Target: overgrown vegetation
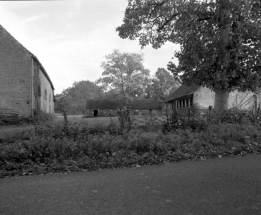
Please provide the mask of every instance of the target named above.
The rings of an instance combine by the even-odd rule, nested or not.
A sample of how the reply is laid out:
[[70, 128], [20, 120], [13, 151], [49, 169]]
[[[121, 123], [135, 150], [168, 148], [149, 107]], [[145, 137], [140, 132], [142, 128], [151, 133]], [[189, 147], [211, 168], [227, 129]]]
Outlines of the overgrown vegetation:
[[102, 168], [115, 168], [122, 167], [155, 164], [160, 164], [164, 162], [184, 160], [185, 159], [202, 159], [212, 157], [220, 157], [232, 155], [261, 152], [261, 133], [260, 126], [246, 121], [243, 123], [231, 123], [224, 121], [218, 124], [206, 121], [203, 127], [196, 120], [191, 120], [189, 125], [179, 120], [180, 125], [174, 129], [156, 131], [148, 127], [144, 128], [133, 128], [129, 131], [123, 130], [117, 125], [112, 122], [109, 126], [98, 125], [91, 127], [86, 124], [69, 125], [66, 127], [62, 124], [44, 124], [36, 126], [34, 130], [21, 132], [13, 136], [8, 136], [0, 140], [0, 177], [17, 175], [40, 174], [51, 172], [63, 172], [85, 170], [94, 170]]
[[34, 110], [34, 116], [22, 116], [16, 115], [4, 116], [0, 116], [0, 127], [2, 126], [19, 125], [30, 124], [45, 123], [52, 120], [54, 117], [54, 115], [52, 114], [46, 113], [43, 111]]

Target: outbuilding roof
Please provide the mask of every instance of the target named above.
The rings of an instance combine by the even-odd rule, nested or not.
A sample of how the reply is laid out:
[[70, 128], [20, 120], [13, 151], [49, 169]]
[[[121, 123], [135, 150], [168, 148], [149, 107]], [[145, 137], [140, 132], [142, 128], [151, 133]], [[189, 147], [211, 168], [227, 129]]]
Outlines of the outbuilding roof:
[[165, 101], [165, 102], [169, 102], [170, 101], [181, 97], [190, 95], [192, 94], [200, 88], [200, 86], [196, 85], [189, 86], [187, 85], [182, 85], [174, 91], [171, 95], [169, 95]]

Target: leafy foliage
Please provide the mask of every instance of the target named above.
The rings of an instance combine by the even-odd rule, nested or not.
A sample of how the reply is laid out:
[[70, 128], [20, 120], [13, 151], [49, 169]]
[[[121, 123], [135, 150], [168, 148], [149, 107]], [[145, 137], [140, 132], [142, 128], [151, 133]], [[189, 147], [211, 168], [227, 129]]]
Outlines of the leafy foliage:
[[258, 118], [259, 116], [250, 112], [250, 111], [243, 110], [237, 109], [231, 109], [223, 111], [219, 114], [219, 118], [215, 121], [218, 121], [219, 123], [223, 123], [240, 124], [258, 124], [260, 123]]

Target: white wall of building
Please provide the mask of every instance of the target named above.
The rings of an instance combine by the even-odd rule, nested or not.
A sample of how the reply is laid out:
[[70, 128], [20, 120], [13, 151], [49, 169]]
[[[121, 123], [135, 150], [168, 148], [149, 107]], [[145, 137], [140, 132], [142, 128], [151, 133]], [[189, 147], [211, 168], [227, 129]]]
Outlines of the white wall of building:
[[41, 103], [40, 101], [41, 106], [41, 110], [48, 113], [54, 113], [54, 94], [50, 83], [46, 77], [43, 71], [40, 69], [39, 75], [40, 79], [41, 87]]

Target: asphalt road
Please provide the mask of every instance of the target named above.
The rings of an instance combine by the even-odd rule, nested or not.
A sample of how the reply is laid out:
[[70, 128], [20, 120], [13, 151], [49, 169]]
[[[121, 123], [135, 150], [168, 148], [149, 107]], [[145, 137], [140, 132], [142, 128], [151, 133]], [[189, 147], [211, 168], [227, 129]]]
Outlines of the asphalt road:
[[77, 173], [30, 176], [0, 179], [0, 215], [12, 214], [27, 215], [49, 214], [60, 215], [81, 215], [97, 214], [101, 215], [118, 214], [124, 215], [131, 214], [137, 215], [142, 214], [169, 215], [216, 215], [214, 214], [229, 215], [249, 215], [261, 214], [261, 155], [249, 155], [242, 157], [235, 157], [197, 161], [187, 161], [167, 164], [159, 166], [150, 166], [111, 170], [105, 170], [90, 172], [77, 172]]

